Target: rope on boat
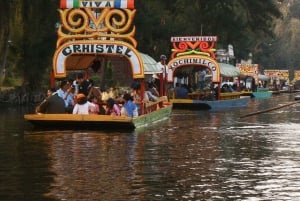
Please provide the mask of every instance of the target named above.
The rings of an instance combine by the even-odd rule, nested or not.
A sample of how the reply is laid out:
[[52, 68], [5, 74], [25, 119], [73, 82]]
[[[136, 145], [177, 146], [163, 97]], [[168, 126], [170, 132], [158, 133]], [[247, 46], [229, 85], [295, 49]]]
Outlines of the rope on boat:
[[247, 114], [240, 117], [241, 118], [243, 118], [256, 115], [272, 111], [283, 108], [284, 107], [290, 106], [295, 104], [300, 103], [300, 100], [296, 100], [298, 101], [290, 102], [290, 103], [275, 107], [264, 110], [259, 111], [252, 113]]

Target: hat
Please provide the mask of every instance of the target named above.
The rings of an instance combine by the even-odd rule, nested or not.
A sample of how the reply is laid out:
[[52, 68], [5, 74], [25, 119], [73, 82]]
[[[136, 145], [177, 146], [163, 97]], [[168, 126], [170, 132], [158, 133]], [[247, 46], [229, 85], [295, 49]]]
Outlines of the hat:
[[81, 93], [77, 94], [76, 98], [77, 96], [77, 99], [79, 99], [85, 98], [85, 95]]
[[167, 60], [167, 59], [166, 55], [161, 55], [160, 58], [162, 60]]

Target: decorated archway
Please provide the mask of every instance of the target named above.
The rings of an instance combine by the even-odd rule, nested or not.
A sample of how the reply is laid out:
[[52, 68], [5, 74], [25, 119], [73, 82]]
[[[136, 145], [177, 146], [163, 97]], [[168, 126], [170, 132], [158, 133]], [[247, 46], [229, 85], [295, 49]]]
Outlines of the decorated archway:
[[211, 74], [212, 78], [212, 82], [216, 83], [220, 83], [220, 68], [218, 63], [215, 59], [215, 51], [214, 47], [217, 40], [217, 36], [187, 36], [185, 37], [171, 37], [172, 49], [171, 59], [168, 63], [167, 68], [168, 66], [168, 82], [174, 82], [174, 77], [176, 70], [182, 67], [187, 66], [199, 66], [210, 69]]
[[199, 55], [185, 55], [187, 56], [183, 56], [177, 57], [169, 61], [168, 65], [167, 65], [170, 70], [168, 72], [168, 82], [174, 82], [174, 74], [176, 71], [176, 70], [181, 68], [182, 67], [191, 65], [194, 66], [201, 66], [209, 69], [211, 73], [212, 77], [212, 82], [219, 83], [220, 81], [220, 70], [218, 62], [214, 59], [210, 57]]
[[[111, 55], [116, 55], [128, 59], [131, 64], [133, 75], [134, 79], [144, 77], [144, 68], [142, 60], [140, 55], [135, 48], [128, 44], [120, 41], [107, 41], [103, 42], [95, 41], [75, 41], [66, 43], [59, 47], [56, 51], [53, 58], [53, 62], [54, 76], [58, 78], [62, 77], [66, 77], [67, 70], [84, 69], [88, 68], [90, 64], [96, 56], [100, 56], [104, 54]], [[80, 57], [77, 59], [78, 61], [73, 62], [69, 59], [74, 55]], [[82, 57], [79, 56], [83, 55]], [[79, 61], [82, 60], [82, 62]]]
[[66, 77], [67, 70], [85, 70], [91, 65], [94, 60], [100, 57], [119, 57], [128, 60], [132, 69], [133, 79], [140, 78], [144, 78], [144, 67], [141, 56], [136, 49], [137, 45], [135, 38], [135, 27], [133, 21], [136, 11], [134, 8], [134, 0], [97, 1], [61, 0], [59, 12], [61, 20], [57, 30], [58, 36], [55, 53], [53, 57], [53, 77], [60, 78]]

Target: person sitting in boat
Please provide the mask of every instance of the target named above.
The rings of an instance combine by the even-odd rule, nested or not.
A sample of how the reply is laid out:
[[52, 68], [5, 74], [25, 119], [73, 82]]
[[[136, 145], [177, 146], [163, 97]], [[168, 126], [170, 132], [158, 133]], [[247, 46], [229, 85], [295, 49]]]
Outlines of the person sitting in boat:
[[223, 86], [221, 88], [221, 92], [224, 93], [228, 92], [232, 92], [228, 84], [223, 84]]
[[70, 83], [68, 81], [65, 80], [61, 81], [60, 86], [60, 87], [57, 91], [58, 96], [62, 98], [65, 102], [65, 108], [66, 112], [71, 113], [73, 108], [73, 104], [69, 105], [70, 102], [72, 102], [72, 94], [70, 93], [71, 87]]
[[151, 82], [152, 83], [148, 83], [147, 87], [148, 87], [147, 89], [150, 94], [148, 92], [149, 99], [151, 101], [157, 101], [158, 97], [159, 97], [159, 93], [157, 89], [155, 87], [153, 83]]
[[[140, 109], [143, 102], [142, 99], [140, 92], [140, 84], [137, 82], [133, 82], [131, 85], [131, 94], [130, 94], [133, 99], [133, 102], [136, 104], [139, 115], [140, 113]], [[145, 96], [144, 98], [144, 102], [147, 102], [148, 100], [148, 96]]]
[[175, 94], [175, 98], [182, 99], [184, 99], [188, 97], [188, 89], [184, 86], [179, 83], [176, 83], [175, 86], [175, 91], [174, 89]]
[[102, 107], [99, 103], [98, 97], [94, 96], [92, 100], [91, 101], [92, 104], [94, 104], [94, 108], [90, 108], [89, 110], [89, 114], [100, 114], [100, 108]]
[[121, 112], [119, 106], [118, 106], [113, 98], [109, 98], [106, 103], [106, 115], [116, 116], [120, 116], [121, 114]]
[[71, 84], [74, 82], [71, 80], [68, 82], [70, 83], [70, 87], [68, 89], [65, 94], [64, 99], [67, 104], [66, 111], [68, 113], [72, 113], [74, 105], [75, 105], [75, 99], [74, 101], [75, 97], [74, 99], [75, 95], [75, 86]]
[[[58, 96], [62, 98], [63, 100], [64, 98], [66, 93], [69, 87], [69, 83], [65, 80], [62, 80], [60, 83], [60, 87], [57, 91]], [[67, 103], [65, 100], [66, 105], [67, 107]]]
[[154, 87], [159, 91], [157, 92], [160, 92], [160, 88], [161, 90], [160, 85], [160, 80], [159, 75], [155, 73], [155, 74], [152, 75], [152, 83]]
[[49, 88], [47, 91], [47, 98], [38, 105], [36, 109], [36, 112], [39, 113], [54, 114], [65, 113], [65, 104], [64, 100], [60, 97], [58, 95], [55, 88]]
[[155, 101], [159, 100], [158, 99], [159, 94], [157, 90], [155, 88], [152, 83], [148, 83], [148, 85], [146, 85], [145, 93], [144, 98], [144, 100]]
[[104, 90], [106, 89], [103, 89], [101, 95], [101, 101], [106, 102], [107, 101], [109, 97], [109, 92], [108, 94], [109, 90], [108, 89]]
[[114, 87], [110, 87], [108, 91], [108, 94], [109, 98], [113, 98], [113, 99], [117, 98], [117, 92], [115, 88]]
[[123, 96], [123, 98], [125, 102], [121, 110], [121, 115], [124, 116], [128, 116], [132, 118], [137, 117], [138, 115], [138, 108], [136, 104], [134, 103], [133, 98], [129, 93], [125, 93]]
[[72, 113], [75, 114], [89, 114], [94, 112], [95, 110], [95, 105], [88, 101], [86, 96], [84, 94], [80, 93], [76, 95], [76, 98], [77, 102], [74, 107]]

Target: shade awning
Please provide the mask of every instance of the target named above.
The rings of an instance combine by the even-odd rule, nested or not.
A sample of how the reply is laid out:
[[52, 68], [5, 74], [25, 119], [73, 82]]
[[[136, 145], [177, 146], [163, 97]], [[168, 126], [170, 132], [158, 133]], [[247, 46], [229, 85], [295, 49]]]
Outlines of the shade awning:
[[270, 76], [265, 75], [261, 74], [258, 75], [258, 80], [262, 81], [266, 81], [270, 80]]
[[230, 64], [224, 63], [219, 63], [220, 69], [221, 77], [239, 77], [241, 74], [239, 69], [238, 69], [234, 66]]
[[144, 67], [144, 74], [150, 74], [161, 73], [161, 69], [158, 69], [157, 66], [157, 61], [156, 61], [150, 56], [146, 54], [140, 52], [141, 57], [143, 61]]

